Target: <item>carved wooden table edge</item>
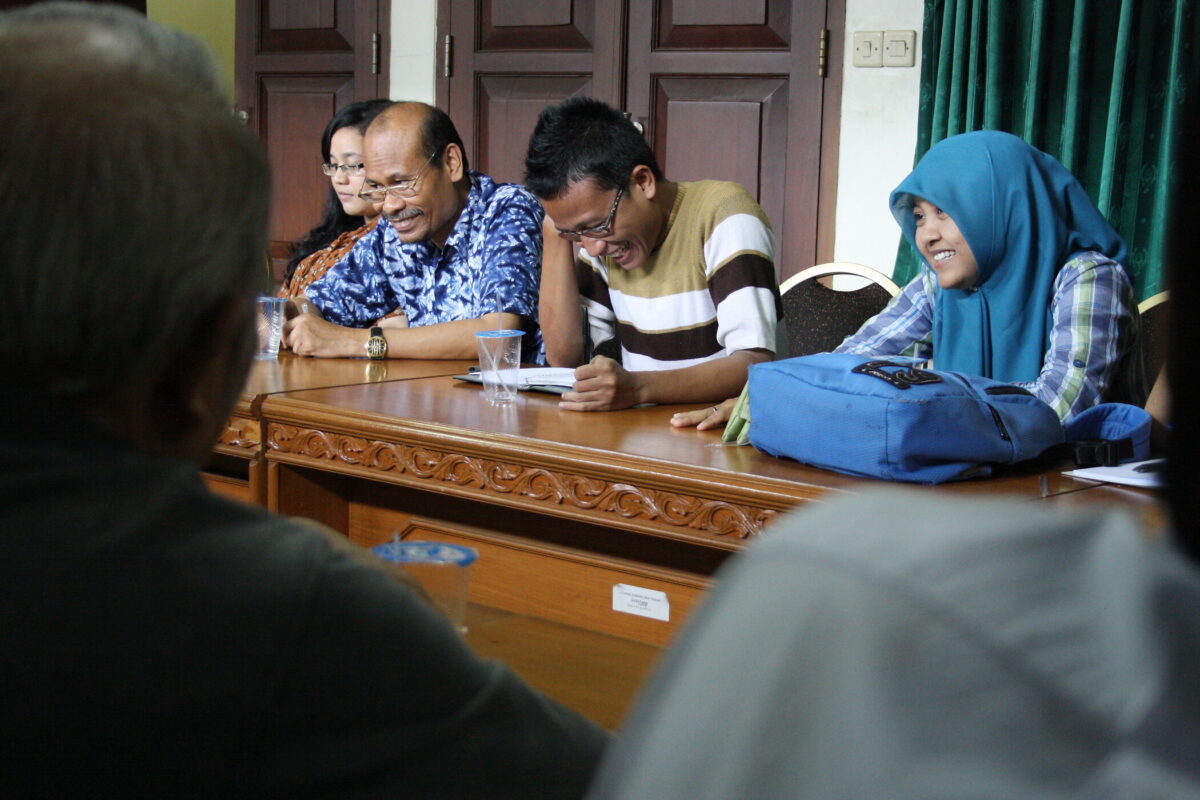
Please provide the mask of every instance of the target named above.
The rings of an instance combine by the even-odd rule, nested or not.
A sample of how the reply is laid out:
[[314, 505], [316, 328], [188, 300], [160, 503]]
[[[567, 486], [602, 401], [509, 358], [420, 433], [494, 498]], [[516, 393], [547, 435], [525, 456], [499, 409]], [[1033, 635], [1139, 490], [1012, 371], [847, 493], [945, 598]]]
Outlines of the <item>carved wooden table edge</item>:
[[292, 415], [275, 401], [266, 416], [266, 455], [270, 461], [350, 475], [664, 537], [728, 549], [738, 549], [741, 540], [755, 535], [780, 513], [835, 489], [691, 467], [647, 458], [632, 458], [560, 443], [490, 434], [433, 423], [344, 412], [328, 413], [298, 407]]
[[[847, 493], [846, 489], [807, 483], [803, 481], [694, 465], [645, 455], [634, 455], [546, 439], [491, 433], [444, 423], [398, 417], [383, 417], [350, 409], [323, 407], [319, 410], [276, 396], [262, 416], [265, 426], [280, 424], [330, 435], [337, 435], [383, 443], [402, 443], [437, 450], [453, 449], [461, 454], [487, 459], [505, 459], [519, 452], [523, 463], [548, 469], [575, 469], [585, 462], [590, 475], [603, 480], [625, 482], [633, 475], [642, 483], [658, 489], [676, 489], [683, 485], [717, 488], [713, 493], [724, 499], [747, 503], [758, 503], [782, 510], [801, 502], [818, 499], [828, 494]], [[267, 432], [267, 449], [273, 449]], [[798, 469], [816, 469], [797, 464]]]
[[226, 424], [219, 434], [213, 448], [216, 452], [241, 458], [254, 458], [260, 453], [262, 442], [262, 430], [260, 420], [238, 415], [232, 415], [227, 419]]

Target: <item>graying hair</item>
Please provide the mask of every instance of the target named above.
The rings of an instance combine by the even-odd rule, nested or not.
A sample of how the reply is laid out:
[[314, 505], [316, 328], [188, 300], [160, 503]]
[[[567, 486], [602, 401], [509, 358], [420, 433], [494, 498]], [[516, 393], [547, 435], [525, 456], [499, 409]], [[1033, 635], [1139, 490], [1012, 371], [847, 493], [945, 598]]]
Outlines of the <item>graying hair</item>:
[[[187, 39], [145, 20], [111, 29], [72, 18], [63, 23], [13, 24], [19, 13], [31, 18], [38, 7], [0, 15], [0, 186], [0, 242], [6, 251], [0, 271], [0, 358], [7, 372], [48, 399], [73, 403], [112, 402], [153, 383], [169, 365], [187, 357], [189, 346], [205, 335], [205, 324], [232, 298], [243, 299], [248, 309], [263, 274], [269, 179], [265, 156], [258, 141], [232, 118], [203, 75], [151, 43]], [[98, 35], [112, 32], [141, 43], [114, 56], [108, 47], [63, 49], [58, 44], [85, 29]]]
[[65, 56], [82, 55], [87, 58], [127, 64], [151, 74], [169, 70], [176, 79], [192, 83], [195, 88], [211, 92], [219, 96], [223, 93], [218, 68], [206, 45], [199, 40], [176, 29], [155, 23], [143, 15], [123, 6], [55, 0], [0, 12], [0, 36], [40, 35], [59, 40], [68, 48]]

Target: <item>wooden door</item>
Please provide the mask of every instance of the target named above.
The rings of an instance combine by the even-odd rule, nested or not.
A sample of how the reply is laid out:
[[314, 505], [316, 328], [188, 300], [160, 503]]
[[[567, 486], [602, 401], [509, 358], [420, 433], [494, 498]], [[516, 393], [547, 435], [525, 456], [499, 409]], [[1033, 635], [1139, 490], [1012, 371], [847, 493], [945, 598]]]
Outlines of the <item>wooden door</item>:
[[[619, 0], [540, 0], [536, 2], [512, 2], [508, 0], [440, 0], [438, 29], [443, 45], [438, 66], [440, 73], [438, 103], [452, 116], [466, 145], [472, 166], [501, 181], [521, 182], [525, 149], [537, 116], [544, 106], [576, 94], [595, 96], [617, 105], [622, 102], [623, 46], [623, 3]], [[453, 37], [447, 48], [445, 35]]]
[[717, 178], [741, 182], [769, 214], [778, 236], [780, 279], [832, 256], [832, 212], [835, 206], [838, 121], [840, 110], [840, 45], [831, 49], [827, 42], [842, 42], [845, 0], [549, 0], [535, 4], [480, 0], [440, 0], [439, 33], [453, 37], [449, 63], [444, 50], [438, 100], [458, 124], [474, 166], [502, 180], [520, 181], [524, 148], [540, 108], [574, 94], [589, 94], [626, 110], [641, 124], [668, 178], [678, 180]]
[[779, 241], [778, 266], [783, 278], [817, 262], [817, 215], [822, 143], [822, 105], [825, 80], [818, 71], [822, 31], [826, 29], [826, 3], [801, 0], [660, 0], [630, 4], [626, 110], [641, 122], [665, 173], [675, 180], [724, 179], [741, 183], [760, 203], [772, 221]]
[[290, 256], [292, 242], [307, 232], [318, 220], [328, 191], [328, 180], [320, 171], [320, 135], [337, 108], [349, 102], [387, 96], [385, 37], [390, 0], [237, 0], [235, 86], [237, 110], [265, 143], [273, 174], [274, 193], [268, 250], [277, 279]]

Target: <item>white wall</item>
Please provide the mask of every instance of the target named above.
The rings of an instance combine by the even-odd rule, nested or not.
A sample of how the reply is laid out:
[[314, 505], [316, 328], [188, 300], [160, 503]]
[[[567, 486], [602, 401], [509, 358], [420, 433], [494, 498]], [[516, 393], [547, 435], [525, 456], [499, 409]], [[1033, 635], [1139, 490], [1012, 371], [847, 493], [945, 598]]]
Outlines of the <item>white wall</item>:
[[391, 12], [391, 40], [389, 84], [389, 95], [392, 99], [420, 101], [433, 104], [435, 100], [435, 74], [437, 62], [436, 0], [393, 0]]
[[[890, 274], [893, 267], [900, 233], [887, 205], [889, 194], [911, 169], [916, 142], [923, 12], [923, 0], [846, 0], [846, 22], [834, 256], [835, 260], [862, 263]], [[913, 30], [917, 32], [916, 66], [909, 68], [865, 68], [852, 66], [854, 31]]]
[[[917, 61], [919, 65], [924, 0], [846, 0], [846, 27], [834, 257], [839, 260], [863, 263], [891, 273], [900, 233], [886, 205], [889, 193], [911, 169], [916, 139], [917, 106], [919, 97], [919, 68], [856, 68], [852, 66], [852, 33], [857, 30], [917, 30]], [[390, 97], [434, 103], [437, 56], [436, 23], [436, 0], [394, 0], [392, 10], [392, 43], [390, 61]]]

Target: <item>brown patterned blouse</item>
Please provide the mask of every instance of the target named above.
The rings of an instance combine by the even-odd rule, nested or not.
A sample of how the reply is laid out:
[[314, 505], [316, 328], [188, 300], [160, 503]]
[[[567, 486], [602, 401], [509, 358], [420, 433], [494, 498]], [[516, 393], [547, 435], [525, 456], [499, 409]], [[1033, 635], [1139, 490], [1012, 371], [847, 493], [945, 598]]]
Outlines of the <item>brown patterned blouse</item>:
[[278, 296], [289, 299], [301, 296], [309, 285], [325, 274], [327, 270], [347, 256], [355, 243], [369, 232], [373, 227], [373, 223], [342, 234], [324, 248], [314, 252], [298, 263], [290, 280], [285, 282], [279, 290]]

